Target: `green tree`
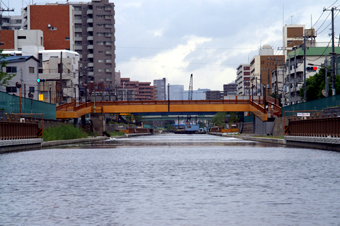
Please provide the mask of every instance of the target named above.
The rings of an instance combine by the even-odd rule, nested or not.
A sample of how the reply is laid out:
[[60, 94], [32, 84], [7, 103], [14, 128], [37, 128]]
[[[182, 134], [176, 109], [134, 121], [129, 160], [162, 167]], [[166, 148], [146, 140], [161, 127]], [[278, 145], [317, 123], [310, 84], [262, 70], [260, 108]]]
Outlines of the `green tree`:
[[3, 72], [3, 68], [6, 68], [8, 62], [4, 59], [9, 55], [2, 55], [3, 49], [0, 49], [0, 62], [1, 66], [0, 75], [0, 86], [7, 86], [9, 85], [9, 81], [17, 74], [8, 74], [7, 72]]
[[225, 112], [220, 112], [216, 113], [212, 119], [212, 122], [216, 125], [220, 127], [225, 125], [225, 121], [227, 113]]
[[[313, 76], [309, 77], [306, 81], [306, 101], [309, 101], [324, 98], [323, 93], [322, 95], [322, 90], [325, 90], [325, 68], [321, 68], [318, 73], [317, 73]], [[332, 96], [332, 87], [331, 89], [332, 83], [332, 76], [330, 70], [332, 69], [329, 69], [327, 73], [328, 81], [328, 86], [329, 93], [328, 91], [328, 96]], [[336, 90], [336, 94], [340, 94], [340, 76], [336, 74], [335, 78]], [[302, 87], [300, 90], [300, 95], [302, 99], [304, 96], [304, 91]]]
[[229, 115], [228, 120], [227, 118], [228, 123], [235, 123], [239, 121], [240, 120], [237, 113], [236, 112], [233, 112], [229, 113]]

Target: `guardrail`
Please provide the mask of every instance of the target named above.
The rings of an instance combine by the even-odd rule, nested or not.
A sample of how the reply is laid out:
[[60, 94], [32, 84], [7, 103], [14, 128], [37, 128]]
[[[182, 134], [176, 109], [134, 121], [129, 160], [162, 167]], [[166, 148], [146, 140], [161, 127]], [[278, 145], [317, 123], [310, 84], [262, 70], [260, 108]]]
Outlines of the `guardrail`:
[[[340, 137], [340, 117], [335, 117], [337, 116], [331, 117], [326, 117], [323, 114], [322, 118], [311, 118], [302, 120], [298, 120], [290, 121], [289, 124], [289, 135], [296, 136], [305, 136], [326, 137]], [[295, 118], [298, 119], [300, 118]]]
[[25, 139], [38, 138], [38, 122], [0, 122], [0, 139], [3, 140], [21, 139]]

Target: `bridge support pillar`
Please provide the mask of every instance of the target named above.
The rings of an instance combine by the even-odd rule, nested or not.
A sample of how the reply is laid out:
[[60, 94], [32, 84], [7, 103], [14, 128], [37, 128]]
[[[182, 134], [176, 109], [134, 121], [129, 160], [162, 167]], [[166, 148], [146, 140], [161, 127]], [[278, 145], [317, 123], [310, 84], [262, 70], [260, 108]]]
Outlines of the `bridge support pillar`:
[[79, 128], [78, 118], [73, 118], [74, 122], [73, 120], [74, 127]]
[[82, 115], [81, 118], [81, 125], [84, 126], [86, 124], [85, 115]]
[[106, 131], [105, 124], [106, 124], [104, 114], [102, 113], [91, 113], [91, 119], [93, 123], [93, 132], [96, 133], [101, 136], [102, 134], [103, 136], [103, 132]]

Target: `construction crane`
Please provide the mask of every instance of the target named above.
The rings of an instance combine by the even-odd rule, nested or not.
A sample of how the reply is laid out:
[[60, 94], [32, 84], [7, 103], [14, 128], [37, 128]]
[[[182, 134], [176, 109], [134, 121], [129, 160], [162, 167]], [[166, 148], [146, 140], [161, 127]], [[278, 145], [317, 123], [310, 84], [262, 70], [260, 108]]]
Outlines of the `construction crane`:
[[188, 96], [188, 100], [192, 100], [193, 96], [193, 74], [191, 74], [190, 78], [189, 89]]

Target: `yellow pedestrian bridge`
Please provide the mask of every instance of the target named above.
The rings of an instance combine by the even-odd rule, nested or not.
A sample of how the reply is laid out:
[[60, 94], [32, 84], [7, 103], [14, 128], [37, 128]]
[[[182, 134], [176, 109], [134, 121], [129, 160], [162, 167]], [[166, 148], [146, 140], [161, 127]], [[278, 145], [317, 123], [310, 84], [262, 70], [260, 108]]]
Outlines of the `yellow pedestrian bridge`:
[[268, 102], [268, 106], [269, 112], [264, 106], [265, 100], [260, 96], [224, 96], [224, 100], [186, 100], [156, 101], [118, 101], [114, 102], [110, 101], [104, 102], [90, 102], [84, 103], [74, 102], [61, 105], [57, 107], [56, 118], [59, 119], [65, 119], [78, 118], [89, 113], [113, 113], [117, 114], [136, 113], [136, 114], [151, 113], [167, 114], [172, 113], [190, 113], [213, 112], [251, 112], [263, 121], [267, 121], [269, 117], [274, 115], [281, 116], [281, 108], [277, 105], [271, 102]]

